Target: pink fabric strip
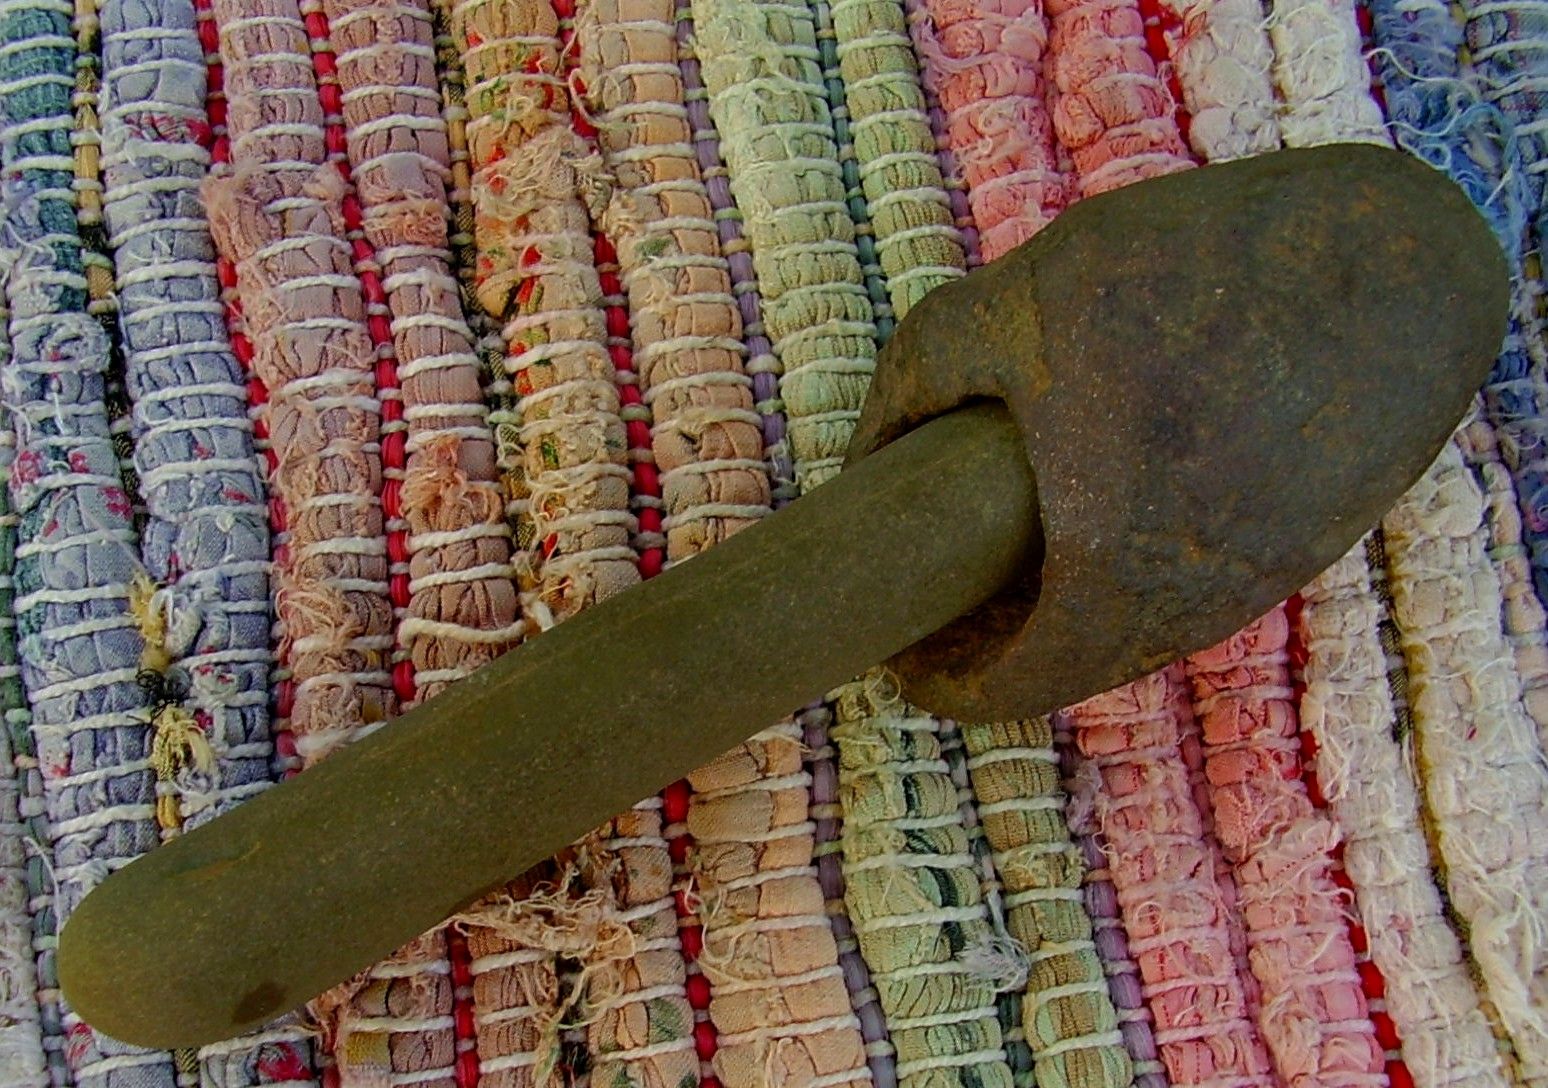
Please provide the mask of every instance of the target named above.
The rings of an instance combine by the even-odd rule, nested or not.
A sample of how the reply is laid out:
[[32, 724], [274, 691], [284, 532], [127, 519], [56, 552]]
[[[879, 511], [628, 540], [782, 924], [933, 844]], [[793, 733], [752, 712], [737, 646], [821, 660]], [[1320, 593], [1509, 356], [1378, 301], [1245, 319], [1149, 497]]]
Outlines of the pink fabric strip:
[[1094, 940], [1105, 972], [1121, 1029], [1132, 1060], [1135, 1088], [1166, 1088], [1170, 1082], [1156, 1044], [1154, 1015], [1146, 1001], [1137, 961], [1133, 958], [1111, 874], [1109, 845], [1100, 832], [1095, 809], [1100, 776], [1084, 772], [1085, 763], [1074, 744], [1069, 713], [1055, 713], [1051, 718], [1068, 796], [1066, 813], [1070, 832], [1082, 850], [1087, 870], [1082, 881], [1084, 903], [1092, 921]]
[[1167, 1070], [1174, 1084], [1231, 1088], [1275, 1088], [1266, 1050], [1248, 1016], [1246, 997], [1233, 952], [1227, 920], [1231, 907], [1217, 879], [1183, 756], [1185, 679], [1180, 666], [1174, 666], [1122, 688], [1100, 695], [1068, 710], [1079, 750], [1087, 760], [1080, 773], [1097, 776], [1088, 786], [1112, 857], [1111, 875], [1156, 1025], [1155, 1037]]
[[1031, 237], [1068, 203], [1068, 186], [1056, 163], [1041, 71], [1047, 35], [1039, 0], [926, 0], [910, 13], [910, 25], [927, 88], [944, 110], [949, 145], [967, 188], [984, 261], [993, 260]]
[[1298, 722], [1288, 668], [1288, 621], [1281, 606], [1230, 639], [1190, 659], [1187, 664], [1203, 746], [1208, 794], [1218, 838], [1236, 877], [1249, 946], [1249, 963], [1264, 992], [1259, 1025], [1281, 1074], [1290, 1085], [1384, 1085], [1383, 1060], [1360, 983], [1346, 922], [1344, 898], [1333, 881], [1331, 852], [1340, 835], [1333, 822], [1312, 805], [1303, 782]]
[[[924, 71], [922, 83], [928, 117], [955, 226], [962, 239], [968, 270], [983, 264], [979, 233], [968, 197], [968, 190], [957, 155], [950, 142], [949, 122], [929, 75], [928, 64], [921, 60]], [[929, 29], [929, 16], [925, 0], [904, 0], [906, 18], [917, 56], [922, 37]]]
[[385, 660], [392, 641], [385, 540], [380, 501], [379, 403], [375, 394], [364, 302], [344, 236], [342, 178], [326, 161], [323, 118], [300, 11], [292, 1], [266, 0], [262, 5], [215, 0], [224, 59], [233, 172], [210, 178], [204, 193], [217, 246], [236, 266], [246, 332], [254, 345], [253, 373], [269, 390], [261, 411], [276, 456], [270, 486], [289, 514], [288, 534], [276, 551], [277, 605], [283, 631], [280, 652], [296, 688], [289, 720], [300, 756], [308, 765], [397, 711]]
[[1232, 953], [1243, 988], [1249, 1020], [1257, 1025], [1262, 1009], [1262, 988], [1249, 963], [1247, 930], [1242, 915], [1241, 897], [1234, 874], [1216, 835], [1215, 820], [1206, 773], [1202, 736], [1187, 686], [1182, 686], [1176, 691], [1179, 718], [1182, 724], [1181, 751], [1187, 770], [1194, 802], [1200, 813], [1205, 841], [1217, 882], [1228, 908], [1225, 920]]
[[1079, 196], [1089, 196], [1138, 181], [1188, 168], [1193, 164], [1173, 117], [1174, 103], [1158, 76], [1144, 39], [1142, 19], [1135, 0], [1051, 0], [1050, 68], [1054, 85], [1053, 122], [1058, 141], [1071, 153]]

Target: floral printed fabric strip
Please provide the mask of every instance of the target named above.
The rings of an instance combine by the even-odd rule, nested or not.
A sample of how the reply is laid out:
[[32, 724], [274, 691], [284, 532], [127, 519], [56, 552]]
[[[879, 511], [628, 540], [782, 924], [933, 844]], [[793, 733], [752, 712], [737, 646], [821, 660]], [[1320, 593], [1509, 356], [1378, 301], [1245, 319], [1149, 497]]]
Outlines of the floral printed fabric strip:
[[[479, 304], [477, 293], [478, 262], [473, 205], [472, 170], [467, 135], [466, 74], [463, 67], [462, 50], [453, 31], [453, 6], [450, 0], [433, 0], [432, 12], [437, 75], [440, 83], [442, 115], [447, 127], [449, 172], [446, 180], [452, 264], [458, 282], [463, 314], [476, 339], [497, 469], [508, 518], [512, 513], [511, 499], [520, 492], [519, 473], [520, 450], [515, 441], [514, 402], [504, 363], [506, 347], [499, 325]], [[474, 1000], [474, 962], [466, 932], [454, 925], [447, 933], [447, 967], [452, 986], [453, 1033], [455, 1049], [455, 1077], [459, 1088], [470, 1088], [480, 1080], [479, 1013]], [[550, 977], [540, 967], [535, 982], [545, 985]], [[496, 1003], [482, 1015], [504, 1011]], [[519, 981], [526, 977], [519, 969], [513, 973]], [[513, 1017], [520, 1031], [522, 1017]]]
[[476, 241], [471, 158], [468, 141], [468, 124], [471, 119], [466, 100], [467, 80], [460, 44], [453, 28], [454, 6], [451, 0], [433, 0], [431, 6], [437, 74], [448, 141], [448, 172], [445, 183], [448, 206], [448, 235], [453, 271], [458, 280], [462, 313], [475, 339], [487, 412], [486, 421], [493, 439], [495, 462], [508, 522], [517, 517], [515, 501], [521, 490], [514, 393], [505, 369], [506, 345], [500, 325], [478, 300], [479, 259]]
[[[14, 1004], [36, 1003], [30, 1015], [25, 1007], [6, 1012], [12, 1019], [12, 1030], [6, 1033], [8, 1050], [1, 1049], [20, 1084], [38, 1084], [37, 1074], [44, 1074], [41, 1083], [57, 1087], [69, 1083], [54, 954], [56, 920], [47, 844], [51, 841], [41, 769], [31, 728], [32, 716], [22, 681], [17, 622], [14, 610], [17, 533], [20, 517], [11, 501], [10, 480], [18, 438], [0, 397], [0, 708], [4, 755], [9, 763], [0, 772], [15, 791], [14, 821], [4, 831], [14, 836], [18, 854], [8, 854], [3, 887], [6, 950], [3, 970], [9, 973], [5, 988]], [[0, 291], [0, 374], [10, 362], [9, 305]], [[31, 1052], [35, 1032], [39, 1051], [36, 1060]]]
[[[47, 838], [40, 797], [34, 792], [37, 765], [28, 766], [31, 742], [25, 731], [30, 719], [21, 680], [16, 641], [17, 626], [13, 610], [17, 516], [10, 505], [9, 480], [17, 443], [6, 411], [0, 405], [0, 717], [0, 870], [0, 1082], [20, 1088], [47, 1088], [51, 1081], [45, 1042], [44, 1005], [40, 991], [34, 942], [33, 899], [39, 890], [29, 883], [29, 858]], [[10, 360], [8, 308], [0, 294], [0, 374]]]
[[[164, 835], [204, 822], [268, 786], [274, 749], [269, 729], [270, 543], [267, 506], [255, 455], [242, 370], [230, 349], [200, 188], [209, 166], [209, 128], [205, 117], [206, 69], [193, 6], [185, 0], [110, 0], [102, 7], [103, 83], [100, 105], [105, 227], [115, 266], [127, 394], [133, 405], [134, 465], [147, 509], [141, 552], [149, 575], [136, 585], [132, 605], [145, 641], [142, 676], [155, 677], [152, 759], [158, 778], [158, 819]], [[302, 1031], [293, 1025], [201, 1049], [202, 1077], [220, 1087], [304, 1080], [311, 1049]]]
[[103, 6], [104, 83], [101, 105], [105, 222], [114, 257], [127, 390], [134, 404], [135, 466], [149, 516], [141, 540], [143, 560], [156, 588], [142, 582], [134, 602], [146, 648], [143, 665], [162, 680], [154, 717], [156, 770], [177, 793], [161, 801], [163, 827], [202, 822], [268, 786], [272, 753], [268, 709], [270, 607], [268, 522], [240, 367], [230, 352], [215, 275], [214, 253], [198, 192], [209, 162], [204, 114], [205, 68], [191, 4], [183, 0], [111, 0]]
[[625, 434], [601, 305], [587, 208], [580, 198], [584, 179], [595, 179], [598, 165], [570, 126], [569, 97], [561, 74], [556, 13], [545, 3], [529, 0], [508, 7], [485, 0], [468, 0], [455, 8], [453, 28], [465, 50], [479, 265], [479, 299], [490, 315], [505, 322], [507, 372], [517, 397], [516, 436], [521, 452], [517, 501], [518, 543], [524, 551], [524, 609], [539, 630], [636, 582]]
[[[72, 191], [70, 95], [76, 51], [68, 4], [11, 0], [0, 6], [0, 148], [5, 170], [4, 206], [11, 273], [7, 280], [12, 354], [0, 376], [0, 392], [18, 438], [10, 491], [19, 517], [15, 558], [17, 642], [48, 817], [55, 907], [62, 921], [97, 882], [158, 842], [145, 699], [136, 679], [142, 644], [129, 608], [130, 586], [139, 571], [129, 499], [122, 489], [103, 402], [108, 346], [102, 328], [86, 314], [87, 290]], [[67, 1058], [77, 1084], [135, 1088], [173, 1084], [175, 1074], [168, 1054], [126, 1047], [96, 1033], [64, 1010]], [[52, 978], [51, 945], [40, 946], [40, 976]]]
[[687, 995], [687, 972], [673, 892], [673, 867], [664, 833], [663, 803], [653, 798], [616, 818], [598, 834], [597, 859], [604, 873], [596, 882], [619, 923], [632, 937], [632, 952], [613, 956], [607, 968], [615, 984], [599, 988], [587, 1030], [592, 1076], [607, 1084], [636, 1084], [662, 1088], [681, 1088], [699, 1083], [700, 1071], [692, 1010]]
[[[465, 68], [468, 142], [477, 258], [474, 293], [487, 316], [503, 324], [505, 401], [493, 419], [516, 527], [523, 613], [534, 633], [637, 581], [625, 432], [594, 260], [590, 214], [578, 195], [582, 177], [595, 177], [597, 163], [571, 125], [571, 105], [563, 74], [558, 13], [544, 0], [508, 4], [463, 0], [451, 9], [451, 29]], [[605, 964], [610, 982], [629, 929], [607, 918], [608, 948], [600, 946], [606, 894], [584, 886], [588, 875], [572, 856], [535, 874], [542, 896], [529, 879], [474, 907], [463, 921], [479, 1084], [520, 1086], [558, 1084], [564, 1075], [561, 1033], [568, 1010], [591, 999], [591, 973], [561, 982], [561, 955]]]
[[444, 183], [448, 205], [448, 240], [452, 270], [458, 280], [462, 314], [476, 340], [486, 405], [490, 408], [486, 421], [495, 443], [495, 460], [503, 497], [509, 504], [514, 438], [510, 432], [514, 402], [504, 367], [505, 343], [498, 324], [479, 304], [476, 290], [478, 257], [474, 229], [472, 172], [467, 135], [466, 75], [459, 46], [452, 27], [453, 6], [450, 0], [432, 0], [431, 8], [437, 76], [448, 143], [447, 174]]

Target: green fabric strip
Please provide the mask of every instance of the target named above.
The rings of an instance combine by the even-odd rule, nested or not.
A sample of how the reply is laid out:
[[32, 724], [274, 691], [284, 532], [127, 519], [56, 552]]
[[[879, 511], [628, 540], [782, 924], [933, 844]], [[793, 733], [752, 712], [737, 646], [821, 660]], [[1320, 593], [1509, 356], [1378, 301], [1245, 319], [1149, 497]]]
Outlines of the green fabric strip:
[[1026, 967], [1018, 951], [992, 923], [950, 770], [941, 750], [941, 722], [908, 709], [882, 674], [873, 673], [835, 693], [838, 723], [831, 732], [838, 746], [847, 906], [883, 1007], [897, 1057], [897, 1078], [902, 1088], [1012, 1088], [1014, 1082], [999, 1018], [998, 994], [1020, 988]]
[[699, 57], [735, 200], [743, 215], [759, 285], [768, 335], [784, 370], [780, 385], [788, 418], [788, 439], [801, 492], [819, 485], [839, 472], [874, 367], [876, 328], [860, 262], [822, 76], [814, 23], [808, 6], [760, 0], [694, 0], [693, 9]]
[[[831, 13], [855, 162], [878, 258], [896, 318], [900, 319], [935, 286], [966, 274], [966, 255], [960, 233], [955, 226], [921, 84], [918, 63], [909, 37], [902, 0], [835, 0]], [[828, 6], [816, 0], [814, 5], [820, 13]]]
[[[979, 870], [982, 893], [996, 932], [1007, 936], [1003, 884], [997, 870], [998, 862], [986, 835], [972, 788], [968, 756], [962, 729], [954, 721], [942, 720], [940, 734], [940, 745], [957, 797], [972, 855]], [[1016, 1088], [1030, 1088], [1034, 1083], [1032, 1054], [1023, 1024], [1024, 989], [1018, 986], [1003, 990], [997, 997], [997, 1009], [1008, 1058]], [[1010, 949], [1013, 955], [1020, 957], [1021, 949]]]
[[1029, 721], [961, 726], [980, 814], [1005, 890], [1009, 933], [1025, 947], [1031, 958], [1023, 1022], [1036, 1060], [1037, 1082], [1047, 1088], [1129, 1085], [1133, 1076], [1081, 890], [1085, 867], [1079, 846], [1072, 841], [1065, 815], [1066, 800], [1050, 723], [1044, 718]]
[[832, 120], [848, 208], [855, 226], [856, 246], [873, 312], [879, 344], [884, 344], [891, 336], [896, 324], [885, 274], [879, 262], [874, 228], [857, 160], [831, 9], [826, 0], [809, 0], [816, 31], [823, 83]]

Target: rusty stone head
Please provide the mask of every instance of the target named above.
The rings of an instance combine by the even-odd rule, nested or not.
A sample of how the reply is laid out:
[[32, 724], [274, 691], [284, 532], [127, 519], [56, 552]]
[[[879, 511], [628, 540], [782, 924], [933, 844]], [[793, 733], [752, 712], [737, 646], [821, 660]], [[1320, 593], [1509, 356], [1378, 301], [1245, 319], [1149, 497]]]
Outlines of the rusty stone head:
[[1452, 181], [1408, 156], [1376, 146], [1338, 145], [1255, 158], [1147, 181], [1143, 201], [1118, 191], [1081, 201], [1025, 245], [981, 273], [932, 291], [885, 349], [851, 451], [851, 463], [923, 422], [977, 399], [999, 399], [1012, 409], [1036, 478], [1043, 542], [1016, 586], [892, 659], [909, 699], [932, 712], [966, 721], [1008, 720], [1045, 712], [1116, 686], [1227, 636], [1314, 578], [1377, 521], [1442, 447], [1485, 378], [1504, 331], [1508, 287], [1504, 259], [1491, 232]]

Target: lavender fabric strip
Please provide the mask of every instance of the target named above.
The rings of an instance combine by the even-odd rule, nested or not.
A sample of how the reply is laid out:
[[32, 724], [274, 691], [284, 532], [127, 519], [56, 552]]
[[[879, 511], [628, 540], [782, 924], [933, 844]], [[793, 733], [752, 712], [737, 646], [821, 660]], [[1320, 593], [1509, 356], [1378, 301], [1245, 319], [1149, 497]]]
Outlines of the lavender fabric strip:
[[[14, 261], [7, 283], [13, 356], [0, 374], [0, 394], [18, 436], [10, 490], [19, 516], [15, 608], [21, 673], [33, 710], [33, 727], [52, 839], [52, 875], [61, 922], [96, 883], [158, 842], [145, 699], [137, 680], [142, 643], [128, 605], [131, 582], [139, 572], [129, 499], [121, 488], [103, 400], [109, 348], [101, 326], [86, 314], [86, 287], [72, 191], [70, 96], [75, 58], [68, 0], [0, 0], [0, 159], [3, 163], [4, 242]], [[176, 1081], [170, 1055], [129, 1048], [96, 1034], [65, 1012], [66, 1054], [77, 1083], [88, 1088], [172, 1088]]]
[[[15, 439], [8, 416], [0, 410], [0, 713], [4, 720], [0, 722], [0, 1083], [17, 1088], [45, 1088], [51, 1083], [46, 1062], [32, 923], [34, 891], [29, 881], [29, 855], [37, 854], [47, 835], [34, 839], [33, 817], [42, 811], [39, 799], [31, 790], [30, 773], [36, 765], [14, 751], [18, 738], [28, 754], [32, 746], [25, 730], [30, 721], [17, 662], [13, 575], [17, 517], [11, 507], [7, 486], [15, 452]], [[9, 360], [8, 313], [0, 294], [0, 371]]]
[[134, 461], [149, 514], [141, 543], [145, 567], [159, 587], [149, 607], [167, 659], [163, 697], [170, 701], [157, 722], [177, 720], [180, 705], [210, 749], [207, 759], [180, 759], [175, 769], [183, 821], [196, 826], [267, 786], [272, 748], [268, 719], [269, 631], [269, 531], [241, 370], [230, 350], [215, 272], [214, 253], [198, 192], [210, 159], [202, 143], [206, 70], [190, 0], [107, 0], [102, 9], [104, 60], [102, 131], [106, 221], [116, 266], [127, 389], [133, 403]]

